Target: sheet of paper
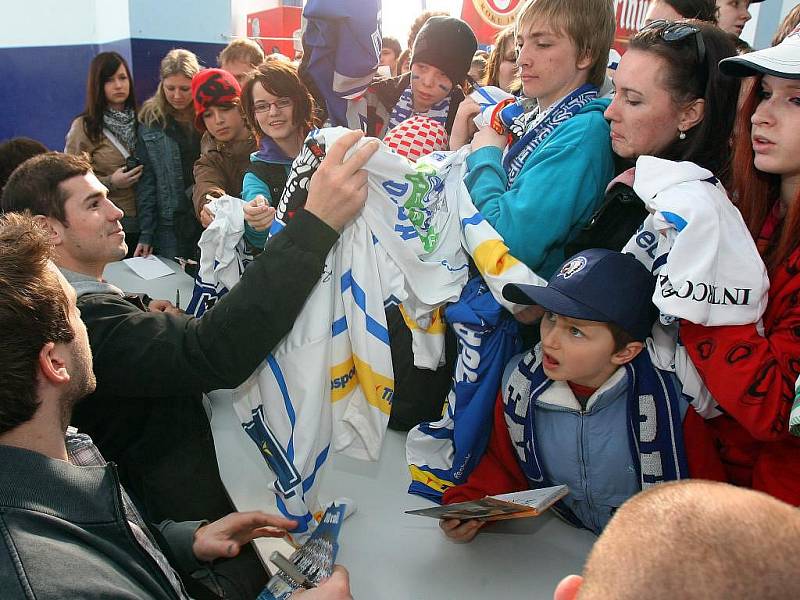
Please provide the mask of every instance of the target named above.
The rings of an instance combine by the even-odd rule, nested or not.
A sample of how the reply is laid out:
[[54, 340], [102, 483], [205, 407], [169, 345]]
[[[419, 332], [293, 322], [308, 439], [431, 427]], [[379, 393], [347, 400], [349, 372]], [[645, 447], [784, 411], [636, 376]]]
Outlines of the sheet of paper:
[[122, 260], [123, 262], [137, 274], [141, 279], [150, 280], [174, 274], [174, 271], [162, 261], [154, 255], [146, 257], [136, 257]]

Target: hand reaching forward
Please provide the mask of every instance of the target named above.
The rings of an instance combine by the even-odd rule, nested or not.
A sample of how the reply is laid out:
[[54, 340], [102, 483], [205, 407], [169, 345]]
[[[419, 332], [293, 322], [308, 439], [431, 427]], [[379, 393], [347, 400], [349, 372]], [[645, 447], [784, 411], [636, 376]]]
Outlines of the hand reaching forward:
[[345, 155], [365, 135], [360, 131], [353, 131], [343, 136], [333, 144], [309, 183], [309, 192], [305, 208], [335, 230], [340, 231], [359, 214], [366, 201], [367, 193], [367, 174], [362, 168], [379, 146], [378, 141], [372, 141], [355, 151], [348, 159], [344, 159]]
[[175, 306], [170, 301], [166, 300], [152, 299], [147, 307], [149, 312], [162, 312], [172, 314], [183, 314], [183, 311]]
[[242, 546], [257, 538], [266, 537], [284, 537], [287, 530], [297, 526], [297, 522], [275, 515], [266, 514], [260, 511], [232, 513], [218, 520], [198, 528], [194, 535], [193, 552], [198, 560], [206, 562], [219, 558], [227, 558], [237, 556]]
[[309, 590], [299, 590], [291, 595], [290, 600], [353, 600], [350, 590], [348, 572], [343, 567], [336, 565], [331, 576], [318, 585], [316, 588]]
[[153, 248], [150, 244], [138, 243], [134, 253], [134, 257], [147, 257], [151, 255]]
[[275, 208], [268, 205], [264, 196], [259, 194], [252, 200], [244, 205], [243, 209], [244, 213], [244, 217], [247, 222], [255, 231], [259, 232], [267, 230], [271, 225], [274, 219], [276, 212]]

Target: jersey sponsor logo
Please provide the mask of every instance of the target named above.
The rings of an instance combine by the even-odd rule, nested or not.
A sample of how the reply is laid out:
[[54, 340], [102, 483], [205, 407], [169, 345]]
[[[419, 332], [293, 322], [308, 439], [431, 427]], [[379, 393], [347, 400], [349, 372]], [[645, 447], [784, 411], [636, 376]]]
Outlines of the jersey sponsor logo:
[[385, 414], [390, 414], [394, 388], [394, 380], [374, 371], [370, 365], [353, 354], [349, 359], [331, 368], [331, 402], [335, 403], [346, 398], [359, 386], [368, 404], [377, 408]]
[[667, 275], [660, 275], [659, 280], [662, 298], [668, 298], [674, 296], [681, 299], [687, 299], [697, 302], [703, 302], [715, 305], [732, 305], [745, 306], [749, 305], [752, 288], [725, 287], [703, 282], [694, 282], [687, 280], [680, 290], [675, 290], [668, 279]]
[[347, 373], [339, 377], [333, 378], [331, 381], [331, 389], [347, 388], [349, 383], [355, 376], [355, 367], [353, 366]]
[[[434, 217], [441, 209], [446, 200], [444, 192], [444, 178], [447, 173], [437, 173], [436, 169], [429, 165], [421, 164], [416, 167], [417, 173], [404, 175], [405, 182], [389, 180], [383, 182], [382, 186], [390, 197], [398, 206], [398, 223], [394, 228], [400, 235], [403, 240], [419, 237], [425, 252], [431, 252], [438, 247], [441, 233], [433, 222]], [[401, 225], [402, 221], [410, 221], [412, 225]]]
[[657, 242], [656, 235], [654, 232], [647, 230], [640, 230], [636, 235], [635, 241], [638, 247], [646, 251], [646, 252], [650, 258], [655, 259], [655, 254], [657, 247]]
[[358, 381], [355, 364], [351, 355], [349, 359], [331, 368], [331, 377], [330, 381], [331, 397], [331, 402], [336, 402], [346, 397], [352, 392]]

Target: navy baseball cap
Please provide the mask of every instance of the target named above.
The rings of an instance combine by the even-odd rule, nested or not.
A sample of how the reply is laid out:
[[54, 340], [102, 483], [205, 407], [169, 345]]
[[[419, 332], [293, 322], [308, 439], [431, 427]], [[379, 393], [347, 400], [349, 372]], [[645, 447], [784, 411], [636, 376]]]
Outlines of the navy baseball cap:
[[507, 300], [519, 304], [536, 304], [556, 314], [574, 318], [615, 324], [637, 340], [642, 341], [648, 337], [655, 317], [652, 299], [656, 280], [644, 265], [631, 255], [605, 249], [591, 249], [579, 253], [568, 259], [550, 279], [546, 286], [507, 284], [503, 290], [503, 295]]

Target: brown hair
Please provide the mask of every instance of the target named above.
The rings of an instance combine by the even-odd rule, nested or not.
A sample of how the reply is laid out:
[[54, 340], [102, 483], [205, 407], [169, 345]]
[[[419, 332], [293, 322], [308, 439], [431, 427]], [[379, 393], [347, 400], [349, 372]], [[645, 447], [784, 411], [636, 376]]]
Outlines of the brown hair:
[[259, 43], [248, 38], [238, 38], [231, 41], [220, 53], [217, 58], [217, 62], [221, 66], [224, 61], [244, 61], [256, 68], [264, 61], [265, 55], [263, 50]]
[[401, 52], [396, 62], [396, 75], [399, 76], [409, 71], [401, 71], [402, 66], [404, 62], [407, 63], [407, 67], [410, 68], [410, 57], [411, 51], [407, 48]]
[[48, 152], [48, 148], [38, 141], [27, 137], [15, 137], [0, 144], [0, 195], [11, 174], [17, 167], [28, 159], [39, 154]]
[[253, 86], [260, 84], [264, 90], [277, 97], [285, 97], [291, 99], [293, 104], [293, 124], [300, 127], [303, 137], [313, 128], [318, 125], [315, 115], [315, 103], [311, 94], [299, 77], [296, 68], [290, 63], [275, 59], [265, 61], [255, 72], [253, 77], [245, 84], [241, 96], [242, 105], [247, 123], [259, 141], [265, 136], [255, 117], [255, 109], [252, 97]]
[[[577, 597], [581, 600], [640, 600], [673, 600], [677, 598], [723, 598], [727, 600], [781, 600], [794, 596], [790, 591], [797, 588], [795, 559], [800, 531], [800, 512], [794, 507], [764, 493], [719, 482], [690, 479], [655, 485], [633, 496], [619, 508], [591, 550], [584, 569], [584, 580]], [[675, 560], [680, 556], [697, 558], [693, 560]]]
[[607, 322], [606, 324], [612, 336], [614, 344], [614, 353], [621, 351], [630, 343], [637, 341], [634, 337], [614, 322]]
[[120, 65], [124, 66], [129, 82], [129, 94], [125, 101], [125, 108], [136, 110], [136, 104], [133, 78], [129, 67], [123, 56], [116, 52], [102, 52], [95, 56], [90, 65], [86, 88], [86, 99], [84, 111], [80, 116], [84, 117], [84, 131], [91, 141], [97, 142], [102, 138], [103, 120], [103, 114], [107, 107], [108, 102], [105, 95], [105, 83], [116, 73]]
[[[734, 139], [733, 174], [732, 196], [754, 240], [757, 240], [766, 219], [779, 197], [781, 179], [779, 175], [762, 172], [755, 168], [751, 137], [752, 118], [761, 100], [761, 81], [764, 75], [759, 75], [753, 85], [738, 114]], [[763, 257], [768, 268], [772, 269], [787, 259], [792, 252], [798, 245], [797, 233], [800, 229], [800, 193], [797, 199], [788, 205], [786, 214], [780, 225], [777, 240], [768, 247]]]
[[800, 4], [798, 4], [788, 12], [780, 24], [771, 42], [771, 46], [775, 46], [782, 42], [800, 23]]
[[[504, 60], [510, 43], [512, 50], [515, 45], [515, 27], [512, 25], [498, 32], [494, 41], [494, 47], [489, 55], [484, 82], [484, 85], [495, 86], [499, 87], [499, 74], [500, 66]], [[510, 92], [514, 93], [521, 88], [521, 82], [517, 76], [512, 83]]]
[[29, 212], [34, 215], [41, 215], [54, 218], [66, 226], [65, 204], [67, 197], [61, 188], [60, 183], [77, 176], [81, 176], [91, 172], [91, 166], [85, 157], [57, 152], [48, 152], [31, 158], [18, 167], [12, 174], [3, 190], [0, 206], [4, 212]]
[[69, 321], [70, 308], [68, 299], [57, 276], [49, 266], [52, 249], [46, 230], [27, 215], [9, 213], [0, 216], [0, 332], [0, 379], [3, 383], [0, 387], [0, 433], [5, 433], [30, 420], [40, 406], [37, 397], [37, 356], [46, 343], [69, 343], [76, 337]]
[[713, 24], [717, 24], [717, 15], [718, 11], [715, 0], [660, 0], [665, 4], [674, 9], [679, 15], [685, 19], [695, 19], [708, 22]]
[[409, 51], [413, 49], [414, 43], [418, 34], [421, 29], [430, 18], [436, 16], [449, 16], [449, 13], [445, 11], [432, 11], [426, 11], [422, 13], [415, 19], [410, 28], [406, 47]]
[[604, 83], [609, 54], [616, 31], [616, 21], [613, 3], [609, 0], [528, 0], [518, 13], [515, 30], [518, 36], [524, 28], [530, 27], [533, 22], [543, 22], [549, 24], [555, 31], [559, 31], [569, 37], [576, 48], [578, 58], [591, 57], [592, 63], [587, 72], [587, 82], [599, 87]]

